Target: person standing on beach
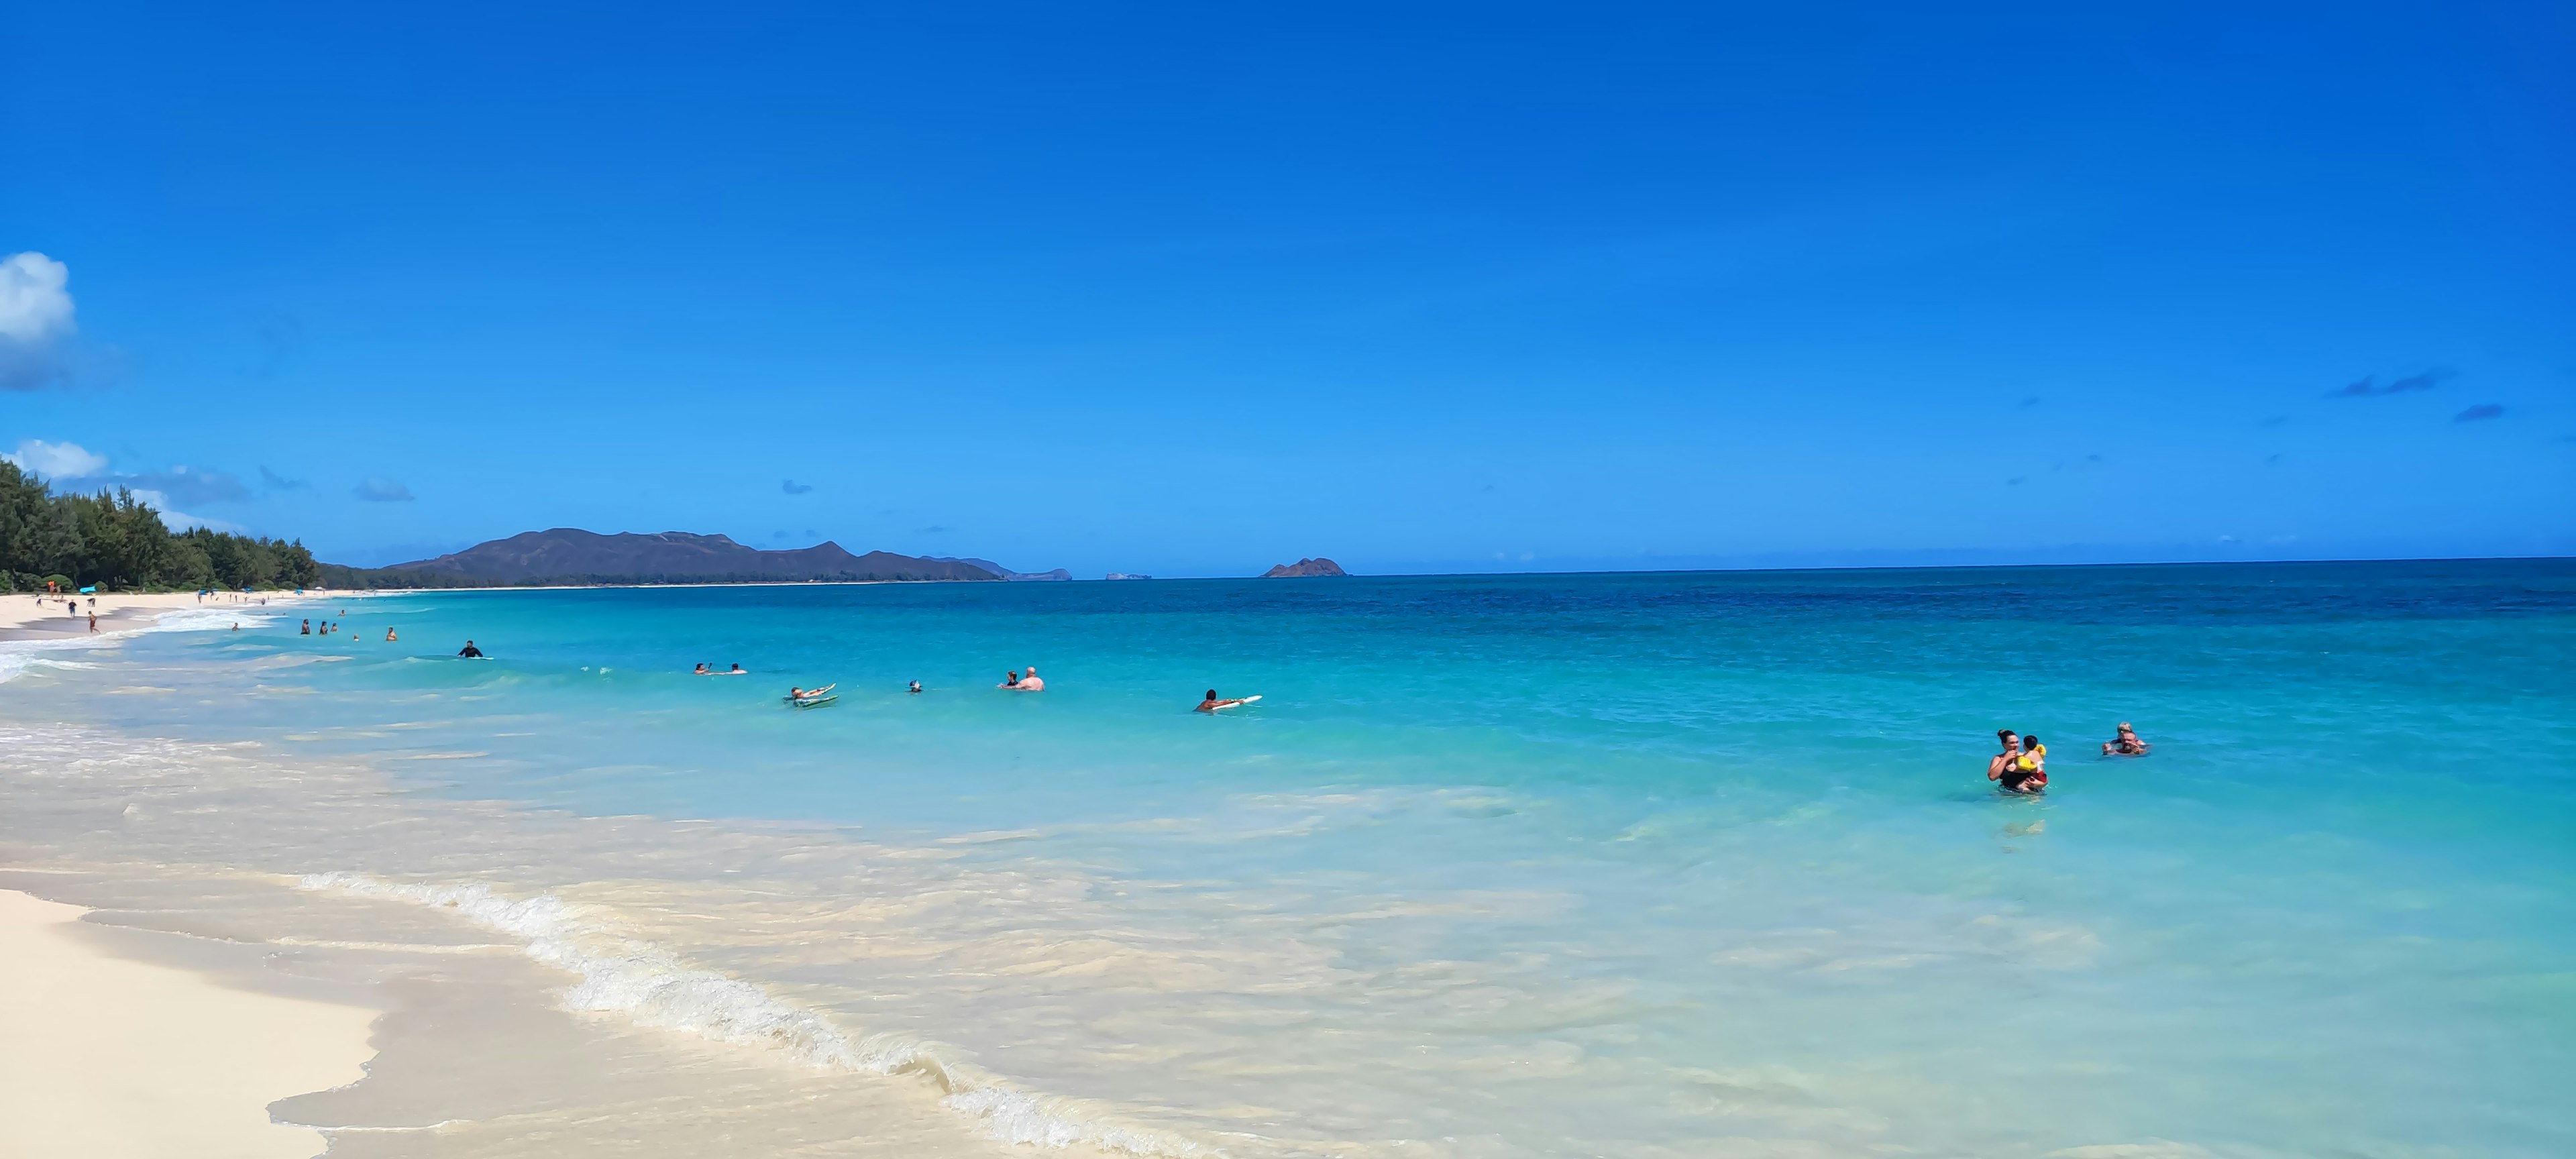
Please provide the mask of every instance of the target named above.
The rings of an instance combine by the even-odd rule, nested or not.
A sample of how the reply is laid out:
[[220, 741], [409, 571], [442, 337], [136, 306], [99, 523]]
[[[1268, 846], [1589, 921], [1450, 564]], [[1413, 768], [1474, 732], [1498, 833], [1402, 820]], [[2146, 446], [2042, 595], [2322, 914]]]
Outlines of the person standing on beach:
[[98, 619], [95, 610], [88, 615], [88, 631], [95, 634], [98, 630]]

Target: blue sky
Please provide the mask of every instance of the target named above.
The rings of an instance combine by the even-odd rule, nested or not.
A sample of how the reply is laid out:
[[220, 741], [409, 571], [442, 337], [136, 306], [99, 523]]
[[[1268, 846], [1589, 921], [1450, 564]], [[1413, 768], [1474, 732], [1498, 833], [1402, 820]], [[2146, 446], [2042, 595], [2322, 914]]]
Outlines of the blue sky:
[[1556, 5], [621, 6], [576, 10], [458, 4], [416, 9], [21, 6], [0, 97], [0, 259], [0, 308], [0, 448], [64, 477], [148, 487], [187, 515], [304, 540], [328, 560], [387, 563], [541, 526], [724, 532], [750, 543], [986, 556], [1016, 567], [1232, 575], [1316, 553], [1371, 571], [2576, 553], [2576, 15], [2564, 4], [2097, 6]]

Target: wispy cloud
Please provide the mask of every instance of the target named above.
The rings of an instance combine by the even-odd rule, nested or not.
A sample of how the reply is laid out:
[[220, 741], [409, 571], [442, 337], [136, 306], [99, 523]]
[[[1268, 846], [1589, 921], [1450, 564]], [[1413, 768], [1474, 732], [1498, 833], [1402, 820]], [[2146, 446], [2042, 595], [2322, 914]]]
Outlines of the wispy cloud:
[[160, 494], [174, 501], [192, 506], [203, 503], [246, 502], [255, 498], [250, 490], [238, 477], [219, 471], [194, 471], [184, 465], [165, 472], [149, 472], [111, 477], [117, 484]]
[[790, 479], [782, 482], [782, 491], [787, 494], [792, 495], [806, 494], [814, 490], [813, 486], [799, 483]]
[[2456, 375], [2449, 370], [2432, 370], [2392, 380], [2384, 385], [2377, 383], [2375, 376], [2367, 377], [2325, 394], [2328, 399], [2382, 396], [2427, 390]]
[[196, 505], [206, 503], [245, 502], [256, 498], [240, 478], [225, 472], [197, 470], [181, 465], [166, 471], [114, 472], [108, 458], [74, 443], [24, 439], [16, 450], [0, 456], [62, 488], [83, 491], [123, 487], [168, 516], [175, 527], [182, 518], [228, 528], [228, 524], [182, 516], [169, 510], [172, 504]]
[[2501, 417], [2505, 412], [2505, 408], [2496, 404], [2478, 404], [2467, 408], [2455, 415], [2453, 421], [2459, 423], [2491, 420]]
[[222, 520], [197, 515], [177, 510], [172, 503], [172, 497], [154, 489], [137, 487], [130, 490], [133, 498], [157, 511], [166, 527], [175, 530], [184, 530], [194, 527], [204, 527], [216, 531], [240, 533], [245, 530], [242, 526]]
[[66, 376], [62, 341], [75, 331], [74, 302], [67, 290], [68, 266], [36, 251], [25, 251], [0, 260], [0, 389], [32, 390]]
[[370, 477], [353, 489], [353, 494], [362, 501], [375, 502], [410, 502], [415, 498], [406, 485], [397, 481], [380, 477]]
[[286, 478], [262, 464], [258, 469], [263, 486], [272, 491], [302, 490], [310, 487], [310, 480]]

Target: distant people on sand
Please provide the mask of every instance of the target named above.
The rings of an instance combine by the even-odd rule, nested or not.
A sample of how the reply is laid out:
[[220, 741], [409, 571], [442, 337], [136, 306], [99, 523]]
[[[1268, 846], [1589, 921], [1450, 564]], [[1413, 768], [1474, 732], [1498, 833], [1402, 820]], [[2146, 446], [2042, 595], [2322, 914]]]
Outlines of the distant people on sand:
[[473, 640], [469, 639], [457, 655], [461, 657], [472, 658], [484, 658], [485, 654], [479, 649]]
[[1232, 698], [1220, 699], [1215, 689], [1211, 688], [1207, 690], [1202, 701], [1195, 707], [1194, 711], [1213, 713], [1217, 710], [1242, 704], [1246, 702], [1244, 698]]
[[2103, 756], [2142, 756], [2147, 754], [2153, 746], [2139, 739], [2129, 722], [2120, 722], [2117, 727], [2115, 739], [2102, 745]]

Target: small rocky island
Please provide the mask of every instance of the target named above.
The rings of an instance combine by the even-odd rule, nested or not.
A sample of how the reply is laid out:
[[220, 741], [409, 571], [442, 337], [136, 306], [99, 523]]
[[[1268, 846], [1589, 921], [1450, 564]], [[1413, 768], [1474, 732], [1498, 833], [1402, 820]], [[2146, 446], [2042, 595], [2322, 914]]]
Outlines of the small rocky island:
[[1264, 578], [1345, 577], [1348, 573], [1329, 558], [1300, 559], [1297, 563], [1276, 565], [1264, 573]]

